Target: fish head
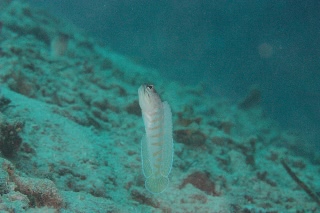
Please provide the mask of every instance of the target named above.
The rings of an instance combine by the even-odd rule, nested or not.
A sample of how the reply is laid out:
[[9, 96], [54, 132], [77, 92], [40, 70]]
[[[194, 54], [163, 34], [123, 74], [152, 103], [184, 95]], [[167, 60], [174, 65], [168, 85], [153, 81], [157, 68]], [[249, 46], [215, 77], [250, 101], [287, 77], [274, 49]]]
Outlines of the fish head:
[[138, 90], [139, 100], [139, 104], [142, 110], [144, 111], [148, 111], [150, 112], [156, 110], [154, 109], [158, 109], [161, 104], [161, 100], [158, 94], [155, 89], [154, 85], [150, 84], [144, 84], [140, 86]]

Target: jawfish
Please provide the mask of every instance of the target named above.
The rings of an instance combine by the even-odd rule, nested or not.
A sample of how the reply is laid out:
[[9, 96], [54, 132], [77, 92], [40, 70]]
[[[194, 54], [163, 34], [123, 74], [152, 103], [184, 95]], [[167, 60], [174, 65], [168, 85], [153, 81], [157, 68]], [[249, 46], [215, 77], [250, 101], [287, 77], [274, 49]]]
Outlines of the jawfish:
[[166, 101], [162, 102], [153, 85], [141, 85], [138, 90], [139, 102], [145, 127], [145, 134], [142, 138], [141, 143], [141, 149], [142, 167], [143, 173], [146, 179], [145, 184], [146, 189], [152, 193], [160, 193], [165, 190], [169, 183], [168, 176], [172, 168], [173, 156], [172, 120], [172, 115], [170, 107]]

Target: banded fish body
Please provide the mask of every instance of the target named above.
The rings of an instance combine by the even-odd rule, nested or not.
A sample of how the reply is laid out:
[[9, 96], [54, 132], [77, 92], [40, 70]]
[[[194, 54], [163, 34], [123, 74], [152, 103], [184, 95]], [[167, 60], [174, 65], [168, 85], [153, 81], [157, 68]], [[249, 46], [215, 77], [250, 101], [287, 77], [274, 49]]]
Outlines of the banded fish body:
[[165, 190], [169, 182], [168, 176], [171, 170], [173, 158], [173, 150], [172, 127], [172, 116], [170, 107], [167, 102], [161, 102], [161, 100], [153, 85], [142, 85], [138, 90], [139, 100], [139, 104], [141, 108], [146, 134], [142, 137], [141, 144], [142, 170], [146, 179], [145, 184], [146, 189], [153, 193], [160, 193]]

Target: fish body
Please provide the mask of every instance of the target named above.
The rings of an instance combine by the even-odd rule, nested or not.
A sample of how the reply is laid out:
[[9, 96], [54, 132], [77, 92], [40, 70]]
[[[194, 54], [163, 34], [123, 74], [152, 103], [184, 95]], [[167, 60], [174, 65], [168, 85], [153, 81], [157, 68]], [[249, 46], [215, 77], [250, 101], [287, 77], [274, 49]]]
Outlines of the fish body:
[[151, 193], [160, 193], [165, 190], [169, 182], [168, 176], [171, 170], [173, 158], [173, 150], [172, 127], [172, 116], [170, 107], [167, 102], [162, 102], [153, 85], [141, 85], [138, 91], [139, 99], [139, 104], [141, 108], [146, 134], [142, 137], [141, 144], [142, 170], [146, 179], [145, 186]]

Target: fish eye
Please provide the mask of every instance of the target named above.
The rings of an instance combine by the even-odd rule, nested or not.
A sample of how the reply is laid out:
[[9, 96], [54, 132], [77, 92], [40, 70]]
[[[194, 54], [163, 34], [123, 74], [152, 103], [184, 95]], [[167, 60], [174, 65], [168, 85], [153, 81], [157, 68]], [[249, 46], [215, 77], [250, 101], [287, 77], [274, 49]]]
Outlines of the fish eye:
[[151, 90], [155, 87], [152, 85], [147, 85], [146, 87]]

